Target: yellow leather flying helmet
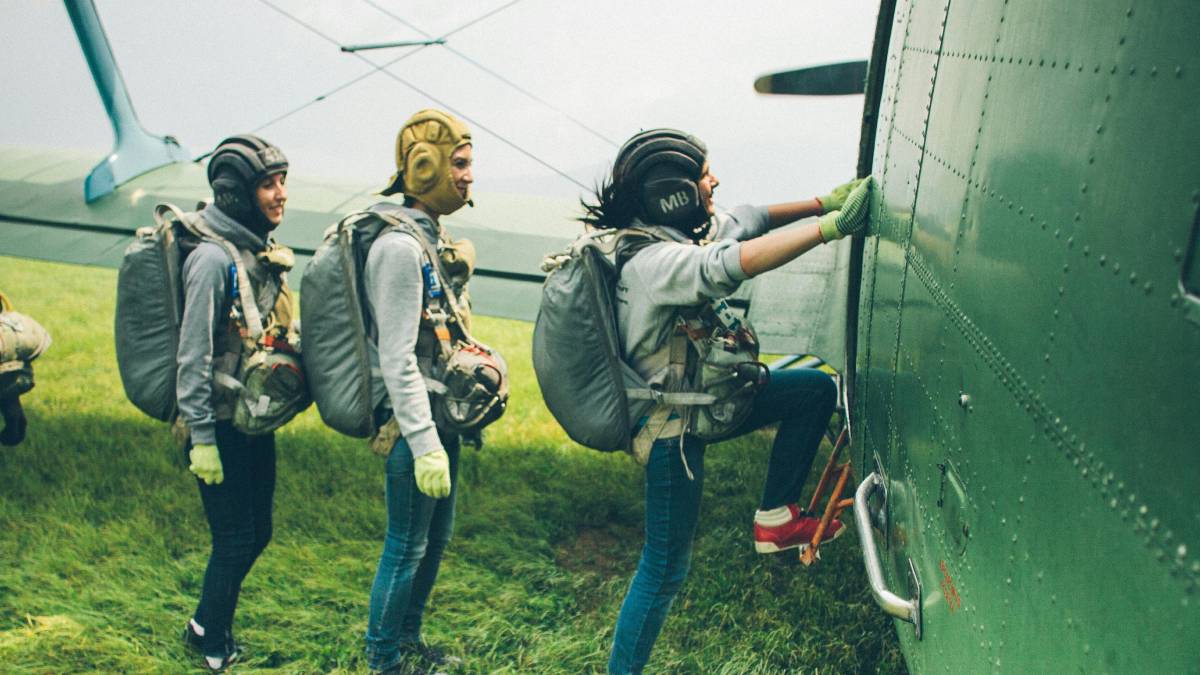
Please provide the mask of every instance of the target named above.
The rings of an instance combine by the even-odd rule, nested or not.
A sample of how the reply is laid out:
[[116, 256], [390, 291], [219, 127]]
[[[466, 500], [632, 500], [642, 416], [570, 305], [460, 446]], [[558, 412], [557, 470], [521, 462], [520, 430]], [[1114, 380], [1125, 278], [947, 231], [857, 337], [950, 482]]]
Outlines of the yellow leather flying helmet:
[[469, 193], [465, 197], [459, 193], [451, 176], [450, 157], [458, 148], [471, 144], [471, 135], [467, 126], [451, 114], [435, 109], [424, 109], [414, 114], [402, 127], [396, 140], [396, 159], [397, 171], [381, 194], [390, 195], [400, 192], [433, 208], [440, 214], [450, 214], [469, 202]]

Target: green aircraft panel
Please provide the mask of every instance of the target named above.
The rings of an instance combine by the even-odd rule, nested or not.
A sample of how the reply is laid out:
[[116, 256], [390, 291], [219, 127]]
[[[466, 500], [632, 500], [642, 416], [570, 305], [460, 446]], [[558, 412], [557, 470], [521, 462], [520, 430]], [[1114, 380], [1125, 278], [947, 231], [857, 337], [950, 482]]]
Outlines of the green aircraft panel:
[[878, 515], [884, 576], [895, 594], [911, 597], [910, 559], [921, 582], [921, 636], [908, 623], [896, 623], [913, 672], [1196, 672], [1200, 667], [1200, 509], [1196, 501], [1200, 342], [1199, 301], [1184, 283], [1184, 262], [1195, 254], [1200, 175], [1196, 34], [1200, 34], [1200, 4], [1179, 2], [1158, 3], [912, 0], [896, 3], [873, 160], [878, 187], [863, 271], [857, 358], [857, 446], [860, 465], [884, 473], [888, 499]]

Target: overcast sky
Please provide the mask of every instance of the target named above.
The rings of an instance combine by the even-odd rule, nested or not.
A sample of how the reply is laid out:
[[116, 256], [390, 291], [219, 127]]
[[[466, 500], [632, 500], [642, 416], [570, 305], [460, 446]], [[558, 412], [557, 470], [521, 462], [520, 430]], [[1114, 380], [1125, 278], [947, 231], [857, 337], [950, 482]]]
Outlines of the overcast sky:
[[[616, 145], [641, 128], [674, 125], [706, 140], [714, 172], [723, 182], [716, 195], [722, 204], [765, 203], [815, 195], [851, 176], [856, 160], [862, 96], [819, 98], [757, 95], [752, 80], [767, 72], [868, 57], [877, 4], [863, 0], [814, 2], [771, 0], [750, 3], [629, 0], [582, 3], [535, 0], [471, 2], [368, 0], [317, 2], [310, 0], [95, 0], [140, 119], [151, 133], [175, 135], [193, 154], [201, 155], [227, 134], [253, 130], [372, 70], [371, 66], [274, 9], [272, 4], [343, 45], [423, 37], [387, 13], [437, 37], [502, 7], [493, 15], [449, 36], [448, 46], [562, 111], [538, 102], [444, 47], [425, 47], [390, 68], [410, 88], [378, 72], [257, 132], [284, 149], [296, 174], [367, 186], [381, 185], [394, 169], [393, 148], [397, 127], [413, 112], [426, 106], [451, 108], [474, 122], [476, 189], [576, 198], [581, 187], [501, 141], [500, 136], [589, 187], [613, 161]], [[111, 130], [62, 4], [45, 0], [6, 0], [0, 30], [0, 88], [4, 93], [0, 144], [94, 149], [98, 160], [112, 145]], [[362, 53], [378, 65], [414, 50], [407, 48]]]

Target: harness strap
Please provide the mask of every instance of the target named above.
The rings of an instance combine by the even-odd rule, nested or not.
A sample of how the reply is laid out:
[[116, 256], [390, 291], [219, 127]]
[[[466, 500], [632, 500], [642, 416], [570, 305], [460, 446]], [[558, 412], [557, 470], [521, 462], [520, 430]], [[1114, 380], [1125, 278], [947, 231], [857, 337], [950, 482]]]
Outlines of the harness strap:
[[27, 362], [20, 360], [15, 360], [4, 363], [0, 363], [0, 374], [10, 372], [21, 370], [27, 367]]
[[631, 388], [626, 390], [627, 399], [638, 400], [651, 400], [658, 404], [669, 407], [678, 406], [709, 405], [717, 401], [716, 395], [696, 392], [666, 392], [654, 389], [642, 388]]
[[243, 261], [237, 248], [230, 242], [213, 231], [198, 213], [185, 213], [172, 204], [158, 204], [155, 209], [155, 219], [160, 225], [164, 223], [166, 214], [170, 213], [188, 229], [199, 237], [222, 246], [231, 256], [235, 269], [239, 293], [244, 289], [250, 289], [251, 302], [240, 302], [246, 320], [246, 328], [253, 340], [257, 341], [263, 334], [263, 326], [261, 314], [257, 306], [257, 299]]

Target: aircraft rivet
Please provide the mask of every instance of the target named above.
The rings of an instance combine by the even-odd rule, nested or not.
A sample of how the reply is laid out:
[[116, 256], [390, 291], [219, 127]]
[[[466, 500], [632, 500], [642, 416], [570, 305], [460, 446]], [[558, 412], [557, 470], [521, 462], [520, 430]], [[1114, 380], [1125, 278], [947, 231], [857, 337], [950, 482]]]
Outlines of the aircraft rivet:
[[1129, 280], [1131, 284], [1136, 284], [1137, 279], [1137, 275], [1136, 272], [1130, 274], [1130, 276]]
[[1105, 266], [1107, 262], [1107, 258], [1106, 255], [1101, 255], [1099, 259], [1099, 263], [1101, 266]]
[[1157, 75], [1157, 68], [1156, 66], [1151, 68], [1150, 75], [1152, 77], [1156, 77]]
[[1183, 250], [1177, 248], [1174, 253], [1174, 257], [1176, 262], [1181, 262], [1183, 258]]
[[1119, 39], [1119, 44], [1121, 45], [1125, 44], [1126, 40], [1126, 38], [1125, 36], [1121, 36]]
[[1067, 244], [1069, 248], [1073, 247], [1074, 239], [1073, 237], [1069, 237], [1067, 243]]
[[1116, 74], [1118, 67], [1115, 65], [1113, 65], [1111, 69], [1110, 74]]
[[1045, 62], [1043, 58], [1039, 63], [1039, 67], [1044, 66]]
[[1114, 509], [1115, 510], [1119, 501], [1115, 498], [1113, 498], [1110, 502], [1110, 507]]
[[1126, 13], [1127, 18], [1132, 16], [1134, 11], [1133, 8], [1129, 8]]
[[1097, 65], [1094, 70], [1095, 73], [1099, 73], [1100, 71], [1100, 67], [1101, 66]]
[[1139, 513], [1142, 515], [1146, 515], [1148, 512], [1148, 508], [1147, 506], [1143, 504], [1139, 509]]
[[1068, 264], [1064, 264], [1063, 267], [1063, 272], [1065, 273], [1069, 272], [1069, 266]]
[[1083, 250], [1083, 254], [1086, 256], [1090, 256], [1090, 246], [1085, 246]]
[[1099, 134], [1103, 132], [1103, 125], [1099, 125], [1096, 129], [1096, 133]]
[[1143, 288], [1145, 293], [1148, 295], [1151, 294], [1152, 290], [1152, 283], [1150, 282], [1146, 282]]
[[1181, 78], [1183, 73], [1183, 71], [1182, 66], [1177, 66], [1175, 69], [1175, 73], [1177, 77], [1177, 78]]
[[1113, 273], [1115, 274], [1119, 274], [1120, 270], [1120, 263], [1119, 262], [1115, 263], [1114, 262]]
[[1087, 191], [1087, 185], [1086, 183], [1081, 185], [1081, 193], [1086, 193]]
[[1160, 522], [1157, 518], [1153, 518], [1150, 523], [1150, 527], [1152, 530], [1156, 530], [1160, 527]]

